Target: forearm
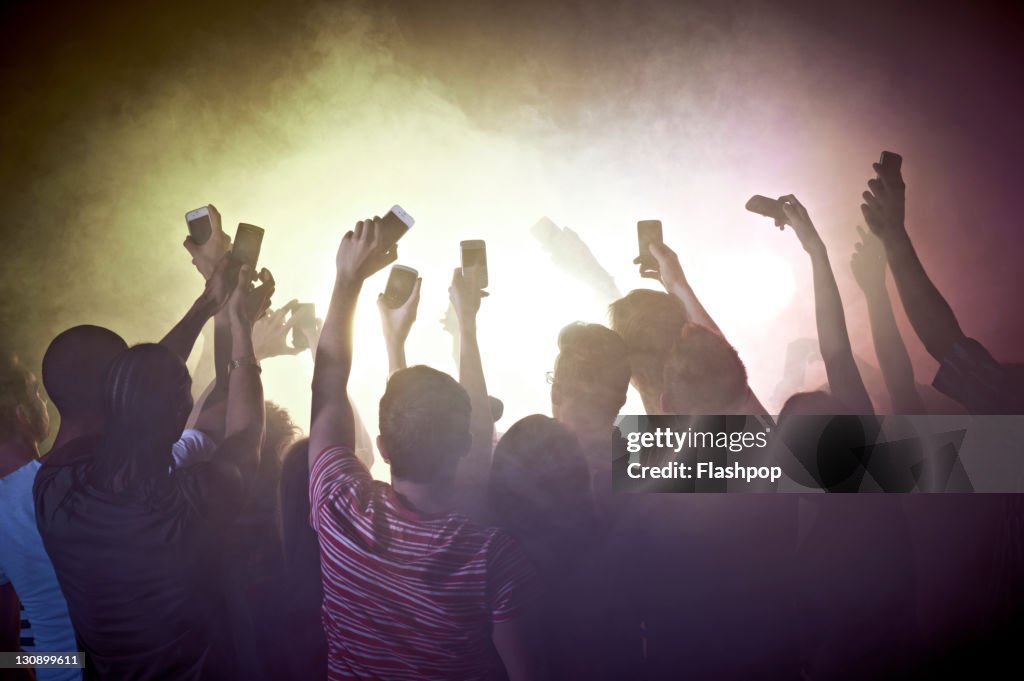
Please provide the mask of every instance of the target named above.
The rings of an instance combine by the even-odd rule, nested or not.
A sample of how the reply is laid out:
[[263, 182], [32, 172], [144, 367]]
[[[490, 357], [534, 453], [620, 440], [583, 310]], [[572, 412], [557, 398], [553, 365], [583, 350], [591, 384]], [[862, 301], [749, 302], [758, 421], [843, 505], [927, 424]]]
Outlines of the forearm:
[[808, 249], [812, 261], [817, 329], [820, 349], [832, 394], [857, 414], [873, 414], [873, 408], [854, 359], [850, 342], [841, 298], [831, 265], [824, 245], [820, 243]]
[[192, 305], [181, 320], [167, 333], [160, 343], [174, 352], [182, 361], [186, 361], [190, 355], [197, 339], [206, 323], [213, 314], [212, 303], [204, 296], [200, 296]]
[[952, 347], [965, 337], [955, 315], [947, 302], [929, 278], [909, 238], [903, 238], [886, 244], [886, 256], [903, 306], [912, 326], [929, 353], [939, 362], [943, 361]]
[[899, 332], [888, 294], [883, 283], [877, 290], [865, 291], [873, 342], [880, 369], [891, 399], [893, 412], [897, 414], [916, 414], [925, 413], [923, 403], [917, 391], [911, 360]]
[[390, 340], [386, 343], [387, 349], [389, 368], [389, 376], [402, 369], [407, 368], [407, 362], [405, 350], [405, 342], [403, 338], [402, 340]]
[[363, 281], [339, 277], [336, 282], [316, 352], [313, 376], [309, 460], [311, 470], [321, 452], [328, 446], [340, 446], [355, 450], [355, 429], [353, 412], [347, 393], [347, 385], [350, 377], [353, 353], [353, 336], [356, 305]]
[[489, 469], [492, 449], [494, 422], [490, 407], [476, 331], [476, 321], [473, 319], [460, 323], [460, 348], [459, 377], [460, 383], [469, 395], [471, 406], [471, 424], [472, 446], [469, 457], [465, 461], [466, 472], [471, 474], [484, 473]]
[[690, 321], [694, 322], [714, 331], [720, 335], [724, 335], [701, 303], [686, 279], [675, 283], [669, 287], [668, 292], [680, 305]]
[[232, 340], [231, 345], [232, 362], [240, 362], [229, 372], [227, 405], [225, 429], [225, 439], [232, 438], [258, 442], [262, 437], [264, 424], [263, 391], [259, 371], [255, 364], [255, 357], [250, 330], [245, 322], [232, 320], [231, 325]]

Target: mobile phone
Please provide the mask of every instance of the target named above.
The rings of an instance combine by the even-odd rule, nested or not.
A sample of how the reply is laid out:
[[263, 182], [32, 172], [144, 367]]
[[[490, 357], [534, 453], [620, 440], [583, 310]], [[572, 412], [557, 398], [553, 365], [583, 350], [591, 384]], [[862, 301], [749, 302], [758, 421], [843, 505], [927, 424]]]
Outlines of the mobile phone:
[[784, 224], [787, 218], [783, 209], [782, 204], [779, 200], [770, 198], [760, 195], [753, 195], [745, 205], [746, 210], [771, 218], [779, 225]]
[[414, 225], [415, 221], [401, 206], [396, 204], [390, 210], [384, 217], [381, 222], [381, 240], [382, 244], [386, 250], [390, 250], [407, 231]]
[[470, 279], [475, 287], [482, 289], [488, 287], [488, 274], [485, 242], [481, 240], [466, 240], [460, 242], [462, 271], [463, 277]]
[[393, 265], [383, 295], [383, 299], [386, 306], [392, 308], [398, 308], [406, 302], [412, 294], [418, 277], [418, 271], [410, 267], [399, 265]]
[[902, 158], [898, 153], [887, 151], [882, 151], [880, 157], [879, 164], [887, 170], [891, 170], [895, 172], [899, 172], [901, 168]]
[[231, 257], [239, 263], [249, 265], [255, 273], [265, 229], [246, 223], [239, 223], [237, 229], [232, 246]]
[[213, 226], [208, 206], [204, 206], [188, 212], [185, 216], [190, 236], [199, 246], [204, 244], [211, 238]]
[[302, 303], [295, 306], [291, 313], [291, 317], [294, 321], [291, 332], [292, 347], [299, 349], [306, 349], [309, 347], [308, 334], [304, 331], [315, 327], [316, 322], [315, 311], [315, 307], [313, 303]]
[[650, 252], [650, 245], [653, 243], [663, 244], [663, 239], [662, 224], [660, 220], [643, 220], [637, 222], [637, 228], [641, 273], [658, 271], [659, 267], [657, 261]]

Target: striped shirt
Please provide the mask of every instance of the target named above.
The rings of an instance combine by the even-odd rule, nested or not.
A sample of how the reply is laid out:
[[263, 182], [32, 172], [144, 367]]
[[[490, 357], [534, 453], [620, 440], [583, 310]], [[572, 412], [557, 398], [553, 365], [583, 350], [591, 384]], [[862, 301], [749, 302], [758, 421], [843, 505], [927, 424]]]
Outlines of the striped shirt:
[[373, 480], [365, 467], [345, 448], [332, 448], [319, 455], [310, 476], [311, 522], [319, 538], [324, 591], [323, 621], [328, 643], [329, 679], [491, 679], [501, 664], [491, 642], [492, 624], [520, 616], [533, 580], [533, 571], [517, 543], [500, 530], [480, 526], [459, 513], [423, 515], [405, 505], [389, 484]]

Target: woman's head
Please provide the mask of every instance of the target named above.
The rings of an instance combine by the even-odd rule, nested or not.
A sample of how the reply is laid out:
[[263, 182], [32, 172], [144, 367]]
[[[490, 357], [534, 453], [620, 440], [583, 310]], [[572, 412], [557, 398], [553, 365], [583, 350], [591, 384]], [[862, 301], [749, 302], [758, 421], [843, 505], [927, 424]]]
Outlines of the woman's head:
[[158, 344], [140, 344], [128, 349], [115, 358], [108, 371], [104, 391], [105, 435], [100, 457], [100, 469], [109, 476], [108, 482], [120, 488], [166, 472], [172, 464], [171, 447], [180, 437], [192, 408], [191, 379], [184, 362], [166, 347]]
[[592, 510], [592, 505], [588, 467], [576, 438], [568, 428], [551, 418], [541, 415], [530, 415], [518, 421], [503, 435], [494, 452], [490, 482], [490, 499], [496, 515], [509, 529], [542, 534], [558, 534], [560, 530], [573, 530], [586, 522]]

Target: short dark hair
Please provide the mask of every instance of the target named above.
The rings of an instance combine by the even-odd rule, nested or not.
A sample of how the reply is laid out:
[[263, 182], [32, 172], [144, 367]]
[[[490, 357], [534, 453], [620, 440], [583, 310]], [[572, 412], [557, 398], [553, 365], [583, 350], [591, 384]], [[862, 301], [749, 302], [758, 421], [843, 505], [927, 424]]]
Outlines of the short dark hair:
[[389, 379], [385, 393], [380, 402], [379, 419], [380, 436], [391, 466], [393, 476], [416, 482], [428, 482], [441, 476], [453, 474], [458, 460], [468, 452], [471, 444], [470, 425], [471, 410], [469, 397], [464, 388], [448, 374], [426, 366], [419, 365], [395, 372]]
[[727, 413], [743, 395], [747, 388], [747, 376], [745, 367], [736, 350], [719, 334], [701, 325], [690, 322], [683, 326], [678, 338], [666, 358], [664, 373], [664, 405], [668, 411], [678, 414], [714, 414]]
[[[20, 361], [17, 356], [11, 353], [0, 353], [0, 440], [7, 440], [23, 434], [23, 425], [27, 425], [32, 429], [31, 437], [37, 443], [46, 438], [48, 427], [48, 419], [41, 401], [38, 397], [38, 385], [35, 376]], [[19, 408], [23, 410], [24, 416], [19, 416]], [[24, 418], [28, 418], [28, 424], [23, 423]]]
[[621, 336], [626, 346], [634, 384], [638, 390], [660, 396], [663, 391], [663, 379], [665, 359], [688, 319], [682, 307], [668, 293], [647, 289], [636, 289], [608, 306], [611, 328]]
[[558, 337], [559, 356], [556, 362], [553, 382], [555, 387], [575, 400], [591, 407], [599, 414], [617, 414], [625, 402], [631, 374], [625, 343], [618, 334], [602, 325], [575, 322], [563, 328]]
[[55, 337], [47, 349], [42, 362], [42, 380], [50, 399], [64, 419], [101, 412], [103, 393], [107, 372], [114, 359], [128, 348], [126, 342], [117, 334], [106, 328], [90, 325], [81, 325], [67, 329]]

